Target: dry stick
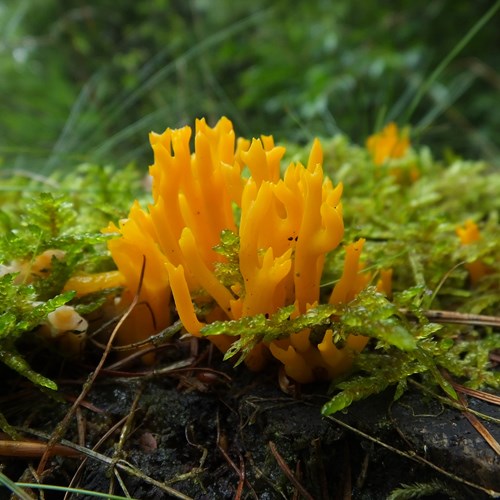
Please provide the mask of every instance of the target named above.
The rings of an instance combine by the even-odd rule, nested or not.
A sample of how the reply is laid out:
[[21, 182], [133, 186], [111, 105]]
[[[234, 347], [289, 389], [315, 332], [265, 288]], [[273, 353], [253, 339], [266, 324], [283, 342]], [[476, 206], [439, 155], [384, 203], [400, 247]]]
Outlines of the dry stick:
[[[103, 414], [104, 412], [103, 410], [97, 407], [91, 403], [87, 401], [81, 401], [79, 406], [87, 409], [95, 413]], [[68, 401], [74, 403], [76, 399], [74, 396], [66, 394], [62, 394], [62, 397]]]
[[220, 434], [220, 429], [218, 415], [217, 418], [217, 447], [225, 459], [231, 467], [236, 473], [240, 481], [242, 477], [242, 472], [239, 470], [237, 466], [231, 458], [227, 453], [221, 443]]
[[[302, 472], [301, 463], [300, 458], [298, 461], [297, 459], [295, 470], [295, 476], [299, 482], [303, 479]], [[294, 497], [299, 498], [300, 494], [299, 490], [296, 487], [294, 490]]]
[[[129, 492], [118, 470], [117, 470], [115, 466], [113, 469], [114, 475], [116, 478], [122, 490], [126, 496], [128, 498], [132, 498], [132, 497]], [[109, 494], [112, 494], [111, 488], [112, 489], [111, 481], [110, 480], [110, 485]]]
[[[121, 459], [116, 465], [116, 467], [128, 473], [128, 474], [138, 478], [147, 483], [155, 486], [175, 498], [183, 500], [193, 500], [192, 498], [172, 488], [167, 485], [148, 476], [131, 464]], [[82, 453], [103, 463], [109, 464], [111, 466], [113, 463], [113, 459], [107, 456], [82, 447], [64, 439], [61, 439], [61, 443]], [[36, 430], [24, 428], [15, 428], [18, 430], [35, 435], [35, 436], [48, 439], [48, 435]], [[23, 482], [23, 487], [26, 486]]]
[[[447, 323], [480, 326], [487, 326], [500, 327], [500, 317], [496, 316], [492, 316], [472, 314], [449, 311], [433, 310], [427, 310], [422, 313], [429, 319], [438, 323]], [[415, 317], [415, 315], [410, 311], [406, 309], [399, 310], [404, 314], [410, 317]]]
[[76, 409], [89, 392], [103, 365], [107, 357], [110, 352], [113, 341], [118, 331], [137, 303], [144, 276], [146, 260], [143, 255], [143, 260], [139, 282], [137, 291], [129, 307], [119, 321], [111, 334], [102, 356], [94, 372], [91, 373], [83, 387], [80, 394], [61, 422], [57, 426], [55, 430], [47, 444], [47, 449], [40, 461], [37, 471], [38, 475], [44, 470], [52, 448], [64, 435], [75, 413]]
[[201, 456], [199, 464], [197, 470], [202, 471], [207, 457], [208, 455], [208, 449], [199, 444], [195, 443], [188, 434], [193, 431], [193, 426], [191, 425], [185, 427], [185, 438], [188, 443], [189, 444], [194, 447], [201, 451]]
[[[148, 344], [153, 344], [153, 349], [159, 345], [166, 339], [168, 339], [180, 331], [183, 327], [182, 322], [178, 320], [157, 333], [152, 335], [145, 339], [133, 343], [120, 346], [115, 346], [111, 348], [114, 352], [127, 351], [133, 350]], [[103, 349], [107, 346], [97, 341], [93, 340], [93, 344]], [[107, 322], [105, 326], [114, 322], [116, 318]], [[100, 330], [98, 330], [91, 335], [95, 335]], [[142, 351], [140, 355], [145, 354]]]
[[[94, 446], [91, 451], [97, 451], [99, 448], [108, 438], [112, 434], [129, 418], [129, 415], [126, 415], [121, 419], [108, 430]], [[67, 488], [72, 488], [75, 484], [77, 479], [81, 472], [89, 457], [87, 455], [81, 462], [78, 468], [70, 482]], [[63, 500], [67, 500], [69, 493], [68, 491], [65, 495]]]
[[217, 425], [217, 434], [216, 438], [217, 444], [217, 448], [223, 456], [224, 458], [237, 475], [239, 479], [239, 483], [237, 484], [243, 483], [247, 485], [255, 496], [257, 499], [257, 496], [253, 488], [245, 476], [245, 470], [240, 470], [225, 450], [223, 445], [221, 443], [220, 427], [220, 423], [219, 414], [217, 413], [216, 423]]
[[[459, 390], [458, 394], [459, 401], [462, 406], [462, 413], [469, 422], [474, 428], [478, 432], [497, 455], [500, 455], [500, 444], [496, 440], [486, 428], [479, 420], [476, 416], [469, 411], [467, 401], [464, 395]], [[443, 375], [453, 386], [454, 384], [451, 378], [448, 374], [444, 373]]]
[[[30, 440], [16, 441], [9, 439], [1, 439], [3, 432], [0, 435], [0, 456], [20, 458], [37, 458], [43, 456], [47, 448], [46, 442], [36, 441]], [[76, 457], [81, 456], [79, 452], [63, 445], [55, 445], [51, 451], [51, 456], [61, 456]]]
[[416, 462], [422, 463], [441, 473], [451, 479], [462, 483], [475, 489], [482, 491], [495, 499], [500, 496], [500, 492], [489, 489], [459, 477], [441, 468], [424, 458], [412, 452], [406, 452], [401, 450], [381, 441], [358, 429], [342, 421], [331, 416], [327, 416], [326, 418], [347, 429], [361, 436], [366, 439], [379, 445], [399, 455]]
[[85, 445], [86, 437], [86, 421], [83, 414], [81, 407], [78, 407], [76, 411], [77, 430], [78, 432], [78, 440], [79, 444], [83, 446]]
[[462, 413], [473, 427], [478, 432], [497, 455], [500, 455], [500, 444], [496, 440], [486, 428], [479, 420], [477, 417], [469, 412], [467, 406], [467, 402], [465, 398], [462, 394], [458, 393], [458, 397], [464, 408], [463, 409]]
[[[135, 396], [131, 407], [128, 413], [128, 417], [125, 421], [120, 435], [119, 440], [115, 447], [115, 450], [113, 458], [113, 463], [112, 467], [115, 474], [122, 487], [124, 493], [128, 493], [119, 475], [116, 470], [115, 464], [119, 461], [120, 457], [119, 456], [121, 453], [126, 440], [130, 434], [132, 425], [141, 395], [142, 395], [142, 387], [140, 387]], [[110, 479], [110, 486], [108, 491], [111, 495], [113, 492], [113, 483]]]
[[296, 478], [295, 476], [279, 453], [275, 445], [271, 440], [268, 444], [271, 451], [279, 466], [290, 481], [296, 488], [300, 493], [306, 500], [315, 500], [305, 489]]
[[[60, 444], [61, 444], [77, 451], [81, 454], [88, 457], [107, 464], [112, 464], [112, 459], [107, 456], [94, 451], [88, 448], [79, 445], [75, 443], [65, 439], [61, 439]], [[33, 429], [25, 427], [20, 427], [16, 426], [15, 428], [17, 431], [32, 435], [38, 438], [43, 439], [47, 441], [50, 439], [50, 435], [46, 433]]]
[[313, 451], [317, 465], [317, 471], [319, 476], [319, 480], [321, 495], [322, 500], [327, 500], [330, 496], [328, 490], [328, 484], [323, 460], [321, 454], [321, 442], [320, 438], [314, 438], [311, 443]]
[[493, 394], [482, 391], [477, 390], [468, 388], [451, 380], [450, 379], [450, 383], [452, 384], [456, 391], [473, 397], [495, 405], [500, 405], [500, 397]]
[[[194, 358], [189, 358], [174, 362], [162, 368], [143, 371], [135, 371], [135, 372], [116, 370], [107, 368], [103, 368], [100, 373], [107, 376], [134, 379], [140, 379], [157, 377], [169, 374], [177, 374], [186, 371], [190, 371], [194, 368], [190, 367], [194, 361]], [[145, 351], [140, 354], [144, 355]], [[198, 368], [198, 370], [202, 370], [202, 368]]]
[[146, 482], [155, 486], [163, 491], [167, 492], [172, 496], [179, 499], [184, 500], [193, 500], [192, 498], [172, 488], [167, 485], [148, 476], [144, 474], [133, 465], [123, 460], [116, 463], [116, 467], [125, 471], [130, 475], [132, 475]]
[[[36, 482], [37, 485], [41, 485], [42, 479], [40, 476], [38, 476], [32, 464], [30, 463], [28, 467], [30, 473], [31, 473], [32, 477]], [[37, 500], [45, 500], [45, 494], [42, 488], [39, 491], [39, 499]], [[30, 487], [29, 491], [33, 494], [35, 493], [33, 491]]]
[[240, 461], [240, 465], [241, 475], [238, 484], [237, 490], [235, 495], [234, 500], [240, 500], [242, 496], [244, 483], [245, 483], [245, 466], [243, 457], [240, 455], [239, 457]]

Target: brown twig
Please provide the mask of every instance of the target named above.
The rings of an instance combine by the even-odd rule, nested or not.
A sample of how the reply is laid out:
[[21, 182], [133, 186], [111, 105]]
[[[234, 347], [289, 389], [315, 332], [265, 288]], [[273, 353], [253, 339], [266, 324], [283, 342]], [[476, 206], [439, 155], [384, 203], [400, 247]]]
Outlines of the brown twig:
[[81, 401], [83, 401], [91, 388], [105, 362], [110, 352], [113, 341], [120, 328], [131, 312], [137, 303], [144, 276], [146, 260], [144, 256], [143, 260], [139, 282], [138, 289], [129, 307], [115, 327], [109, 338], [106, 348], [95, 370], [91, 373], [74, 403], [56, 429], [48, 442], [46, 451], [42, 456], [36, 472], [39, 474], [45, 469], [46, 464], [51, 452], [51, 448], [63, 437], [75, 412]]
[[228, 454], [225, 449], [225, 445], [223, 444], [224, 440], [221, 436], [220, 432], [219, 421], [217, 417], [217, 447], [225, 459], [238, 476], [240, 481], [243, 476], [243, 480], [244, 479], [243, 475], [241, 471]]
[[[474, 428], [478, 432], [497, 455], [500, 455], [500, 445], [486, 428], [474, 414], [469, 411], [467, 401], [464, 394], [470, 393], [480, 393], [480, 391], [473, 391], [462, 386], [454, 382], [449, 374], [443, 372], [443, 375], [457, 390], [459, 401], [462, 406], [462, 413], [464, 416]], [[497, 398], [496, 404], [499, 404], [500, 398]], [[495, 396], [490, 395], [492, 399]], [[472, 395], [476, 398], [475, 394]]]
[[191, 370], [191, 365], [194, 361], [193, 358], [187, 358], [170, 364], [159, 369], [154, 369], [143, 371], [128, 371], [103, 368], [100, 370], [100, 374], [111, 377], [130, 378], [138, 378], [155, 377], [170, 374], [177, 373], [187, 369]]
[[[34, 440], [10, 440], [7, 435], [0, 433], [0, 456], [16, 458], [37, 458], [43, 456], [47, 451], [47, 443], [42, 441]], [[76, 457], [81, 456], [79, 452], [73, 449], [63, 445], [54, 445], [50, 452], [50, 456], [56, 456]]]
[[[127, 351], [134, 350], [140, 347], [151, 344], [153, 345], [153, 349], [159, 346], [166, 339], [168, 339], [180, 331], [184, 325], [179, 321], [176, 322], [157, 333], [143, 340], [128, 344], [119, 346], [114, 346], [110, 349], [114, 351]], [[105, 345], [93, 339], [93, 344], [105, 350]], [[112, 324], [117, 319], [113, 319], [106, 323], [106, 325]], [[141, 355], [143, 355], [144, 351], [141, 351]], [[99, 331], [92, 333], [94, 335]]]
[[[342, 469], [342, 477], [340, 485], [341, 489], [338, 496], [341, 500], [351, 500], [352, 496], [352, 474], [351, 461], [350, 450], [348, 442], [344, 442], [344, 463]], [[358, 481], [359, 481], [361, 485], [364, 481], [364, 475], [366, 472], [362, 468], [358, 477]]]
[[476, 416], [469, 412], [467, 406], [467, 400], [462, 394], [458, 393], [459, 399], [463, 406], [463, 410], [462, 413], [467, 419], [474, 428], [483, 438], [493, 450], [497, 455], [500, 455], [500, 445], [487, 429], [483, 425]]
[[230, 466], [234, 470], [238, 477], [238, 484], [237, 491], [241, 490], [240, 489], [241, 485], [245, 484], [251, 491], [255, 498], [258, 498], [253, 488], [246, 478], [245, 470], [242, 455], [239, 456], [240, 460], [240, 469], [233, 461], [226, 451], [226, 442], [224, 437], [220, 431], [220, 423], [219, 414], [217, 414], [216, 422], [217, 426], [217, 437], [216, 435], [217, 448]]
[[319, 478], [319, 482], [322, 500], [328, 500], [330, 497], [328, 490], [328, 484], [327, 477], [321, 451], [321, 441], [319, 437], [313, 439], [311, 443], [312, 449], [315, 459], [317, 465], [317, 469]]
[[243, 457], [239, 454], [240, 469], [241, 473], [240, 478], [238, 482], [238, 485], [234, 500], [241, 500], [246, 476], [245, 471], [245, 466]]
[[[129, 415], [126, 415], [121, 419], [108, 430], [94, 446], [91, 451], [97, 451], [100, 447], [116, 430], [122, 426], [129, 417]], [[89, 457], [85, 457], [81, 462], [78, 468], [70, 482], [67, 488], [71, 488], [75, 485], [76, 481]], [[64, 500], [67, 500], [69, 493], [65, 493]]]
[[452, 384], [456, 391], [476, 398], [495, 405], [500, 405], [500, 397], [486, 392], [472, 389], [466, 387], [451, 380], [450, 379], [450, 383]]
[[[423, 311], [424, 316], [433, 321], [439, 323], [461, 324], [466, 325], [500, 327], [500, 317], [496, 316], [492, 316], [472, 314], [451, 311], [433, 310]], [[401, 309], [400, 311], [407, 316], [412, 318], [416, 316], [410, 311], [406, 309]]]
[[290, 469], [278, 451], [275, 444], [270, 440], [268, 444], [271, 451], [279, 466], [290, 481], [296, 488], [300, 493], [306, 500], [315, 500], [300, 483], [297, 479], [294, 474]]
[[[87, 401], [84, 400], [80, 402], [80, 407], [83, 407], [95, 413], [101, 414], [105, 412], [91, 403]], [[72, 395], [68, 394], [62, 394], [65, 400], [70, 402], [73, 403], [76, 401], [76, 397]]]

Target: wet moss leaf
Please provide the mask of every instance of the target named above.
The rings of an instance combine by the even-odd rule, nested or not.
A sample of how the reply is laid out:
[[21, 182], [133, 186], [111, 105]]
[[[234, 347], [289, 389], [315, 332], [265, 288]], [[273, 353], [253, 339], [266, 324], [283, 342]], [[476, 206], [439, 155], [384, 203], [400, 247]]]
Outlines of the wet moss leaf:
[[32, 330], [46, 319], [48, 314], [68, 302], [74, 297], [75, 293], [71, 291], [58, 295], [44, 302], [36, 301], [36, 291], [32, 285], [15, 284], [15, 274], [6, 274], [0, 278], [0, 301], [4, 306], [4, 310], [0, 315], [0, 361], [10, 368], [16, 371], [37, 385], [43, 386], [53, 390], [57, 390], [56, 383], [32, 370], [28, 363], [16, 349], [16, 341], [24, 334]]
[[356, 298], [348, 304], [340, 318], [341, 326], [350, 333], [372, 337], [403, 350], [407, 351], [415, 349], [416, 345], [416, 339], [406, 321], [401, 315], [396, 306], [392, 303], [382, 294], [376, 291], [375, 287], [369, 287], [358, 294]]
[[215, 262], [215, 273], [220, 282], [226, 286], [230, 287], [236, 284], [240, 285], [241, 289], [244, 289], [243, 284], [243, 280], [240, 269], [239, 262], [239, 256], [240, 240], [238, 235], [233, 231], [226, 229], [221, 232], [220, 243], [213, 248], [215, 252], [225, 257], [225, 262]]
[[10, 368], [18, 372], [36, 385], [42, 386], [55, 391], [57, 387], [56, 383], [33, 370], [24, 358], [12, 348], [9, 351], [0, 349], [0, 361]]
[[339, 312], [338, 306], [328, 305], [320, 305], [295, 318], [291, 318], [295, 308], [294, 304], [280, 309], [268, 318], [262, 314], [230, 321], [219, 321], [206, 325], [201, 331], [203, 336], [220, 335], [226, 335], [240, 337], [232, 345], [226, 353], [224, 359], [228, 359], [240, 353], [239, 363], [245, 358], [258, 343], [263, 342], [267, 343], [281, 338], [285, 338], [306, 328], [312, 328], [323, 325], [329, 325], [331, 321], [331, 316]]
[[372, 373], [369, 375], [360, 375], [354, 376], [342, 382], [334, 384], [334, 390], [341, 390], [327, 403], [322, 407], [322, 414], [326, 416], [331, 415], [346, 408], [355, 401], [358, 401], [383, 391], [393, 384], [397, 384], [394, 400], [400, 397], [405, 386], [406, 378], [416, 373], [421, 373], [427, 371], [427, 367], [423, 365], [403, 351], [393, 351], [390, 355], [370, 354], [366, 356], [362, 354], [359, 356], [365, 358], [364, 367]]
[[71, 300], [76, 293], [72, 291], [65, 292], [54, 297], [44, 302], [38, 302], [35, 288], [31, 285], [15, 284], [15, 274], [6, 274], [0, 278], [0, 301], [4, 306], [4, 310], [0, 315], [0, 343], [10, 342], [15, 340], [23, 333], [31, 330], [44, 321], [48, 314]]

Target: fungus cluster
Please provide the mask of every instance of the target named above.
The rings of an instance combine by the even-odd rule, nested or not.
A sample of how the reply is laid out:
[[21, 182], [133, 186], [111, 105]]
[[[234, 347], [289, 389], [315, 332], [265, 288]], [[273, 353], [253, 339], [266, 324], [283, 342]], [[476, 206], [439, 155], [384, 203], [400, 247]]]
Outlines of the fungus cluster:
[[[321, 145], [318, 140], [314, 142], [306, 165], [291, 163], [281, 176], [281, 161], [286, 149], [275, 145], [271, 135], [250, 141], [236, 138], [231, 122], [223, 117], [212, 129], [203, 119], [197, 120], [194, 138], [190, 127], [149, 135], [154, 154], [154, 164], [150, 167], [153, 201], [146, 209], [134, 202], [127, 219], [111, 224], [104, 231], [116, 234], [109, 242], [109, 248], [120, 274], [112, 277], [125, 285], [124, 303], [130, 302], [134, 293], [140, 288], [139, 301], [122, 328], [119, 337], [120, 343], [130, 343], [144, 339], [172, 323], [171, 300], [185, 329], [194, 336], [200, 336], [204, 325], [215, 320], [230, 320], [258, 314], [271, 315], [284, 306], [294, 305], [294, 315], [302, 314], [319, 302], [320, 282], [326, 254], [338, 246], [344, 234], [341, 199], [342, 184], [336, 186], [323, 174]], [[349, 368], [353, 351], [360, 351], [367, 342], [362, 336], [351, 336], [342, 350], [335, 347], [332, 331], [327, 331], [320, 343], [312, 344], [308, 329], [284, 339], [275, 341], [269, 345], [259, 344], [245, 360], [250, 369], [259, 370], [272, 355], [282, 362], [288, 375], [300, 382], [308, 382], [318, 377], [330, 378]], [[345, 303], [366, 285], [366, 278], [360, 274], [359, 257], [364, 240], [348, 245], [343, 275], [331, 294], [330, 303]], [[236, 248], [233, 272], [223, 272], [230, 264], [226, 255], [219, 251], [222, 233], [233, 235]], [[224, 353], [235, 339], [215, 335], [209, 339]], [[193, 139], [194, 151], [189, 147]]]

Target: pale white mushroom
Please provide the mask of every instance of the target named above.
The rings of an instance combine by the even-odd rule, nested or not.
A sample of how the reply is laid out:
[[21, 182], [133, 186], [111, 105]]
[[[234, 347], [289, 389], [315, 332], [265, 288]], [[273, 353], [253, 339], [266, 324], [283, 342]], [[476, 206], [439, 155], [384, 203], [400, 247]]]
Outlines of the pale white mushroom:
[[57, 337], [67, 332], [82, 334], [86, 333], [88, 326], [88, 322], [71, 306], [63, 305], [47, 315], [47, 319], [50, 327], [52, 337]]

